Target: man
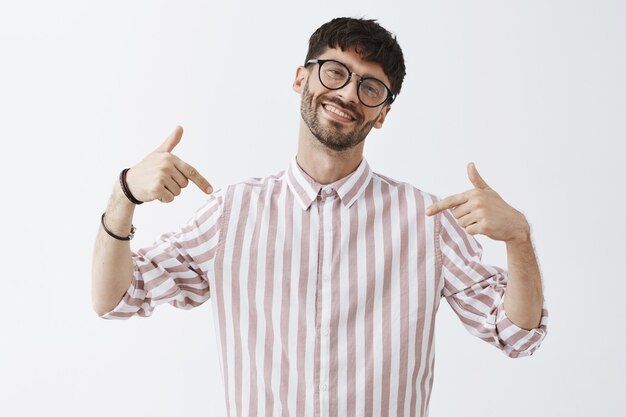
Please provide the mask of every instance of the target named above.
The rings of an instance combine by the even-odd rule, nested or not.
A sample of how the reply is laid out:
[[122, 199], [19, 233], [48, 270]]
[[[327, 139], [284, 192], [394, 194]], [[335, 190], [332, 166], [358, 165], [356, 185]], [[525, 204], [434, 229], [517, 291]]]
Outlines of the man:
[[[227, 407], [230, 415], [253, 416], [279, 415], [290, 416], [427, 416], [433, 376], [435, 312], [443, 295], [470, 332], [514, 357], [531, 355], [546, 335], [547, 312], [543, 307], [542, 285], [526, 219], [486, 184], [472, 163], [467, 170], [474, 189], [441, 200], [412, 186], [373, 173], [363, 158], [364, 140], [372, 127], [381, 129], [406, 74], [402, 52], [394, 37], [372, 20], [338, 18], [321, 26], [311, 37], [304, 65], [297, 68], [293, 89], [301, 95], [301, 118], [297, 156], [286, 170], [268, 178], [254, 179], [214, 191], [203, 175], [171, 153], [183, 136], [179, 126], [159, 148], [121, 176], [103, 218], [94, 253], [93, 300], [95, 311], [105, 319], [150, 315], [157, 304], [168, 303], [180, 308], [192, 308], [212, 297]], [[154, 245], [132, 254], [128, 242], [136, 203], [157, 200], [170, 203], [190, 181], [210, 194], [208, 201], [179, 232], [163, 235]], [[472, 235], [479, 233], [507, 243], [508, 271], [480, 263], [481, 247]]]

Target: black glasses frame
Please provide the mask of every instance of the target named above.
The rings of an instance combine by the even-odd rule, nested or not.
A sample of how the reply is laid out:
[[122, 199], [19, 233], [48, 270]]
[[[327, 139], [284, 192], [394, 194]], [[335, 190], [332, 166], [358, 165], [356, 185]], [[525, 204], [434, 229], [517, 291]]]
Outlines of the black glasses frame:
[[[318, 77], [322, 85], [329, 90], [339, 90], [349, 84], [353, 75], [355, 75], [359, 77], [357, 88], [357, 95], [360, 101], [364, 106], [372, 108], [379, 107], [389, 101], [389, 105], [395, 100], [395, 96], [387, 85], [380, 80], [374, 77], [365, 77], [353, 72], [343, 63], [339, 61], [331, 59], [311, 59], [306, 62], [305, 66], [311, 64], [318, 64]], [[368, 105], [364, 103], [360, 96], [360, 87], [363, 81], [367, 80], [371, 79], [381, 83], [387, 89], [387, 96], [380, 104], [374, 105]], [[334, 62], [344, 67], [347, 71], [349, 75], [344, 84], [339, 87], [332, 88], [325, 85], [321, 76], [321, 67], [326, 62]]]

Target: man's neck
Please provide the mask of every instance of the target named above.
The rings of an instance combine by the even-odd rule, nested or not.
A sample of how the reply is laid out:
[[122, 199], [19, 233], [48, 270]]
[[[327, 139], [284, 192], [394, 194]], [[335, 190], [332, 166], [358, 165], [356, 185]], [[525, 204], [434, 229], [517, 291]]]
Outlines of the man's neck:
[[306, 126], [301, 128], [297, 156], [298, 165], [312, 178], [318, 183], [323, 185], [335, 182], [347, 176], [356, 170], [363, 158], [363, 141], [353, 148], [343, 151], [336, 151], [328, 148], [319, 142], [310, 132]]

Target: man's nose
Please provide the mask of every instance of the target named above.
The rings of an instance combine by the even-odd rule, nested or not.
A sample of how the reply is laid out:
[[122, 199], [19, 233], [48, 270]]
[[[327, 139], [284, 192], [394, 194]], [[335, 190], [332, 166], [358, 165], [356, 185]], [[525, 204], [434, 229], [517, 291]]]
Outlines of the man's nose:
[[359, 84], [359, 80], [357, 76], [352, 76], [347, 84], [342, 87], [342, 88], [338, 90], [338, 95], [342, 97], [346, 101], [352, 102], [356, 104], [359, 103], [358, 92]]

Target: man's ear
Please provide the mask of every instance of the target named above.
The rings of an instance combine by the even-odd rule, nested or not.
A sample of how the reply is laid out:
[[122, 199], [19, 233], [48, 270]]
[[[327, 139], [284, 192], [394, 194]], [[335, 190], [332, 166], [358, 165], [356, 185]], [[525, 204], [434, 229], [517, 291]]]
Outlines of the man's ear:
[[306, 80], [308, 75], [308, 71], [305, 67], [301, 66], [300, 66], [296, 69], [296, 73], [295, 78], [293, 84], [293, 90], [296, 92], [301, 94], [305, 84], [306, 84]]
[[373, 127], [379, 129], [382, 127], [385, 120], [386, 116], [391, 109], [391, 105], [384, 105]]

